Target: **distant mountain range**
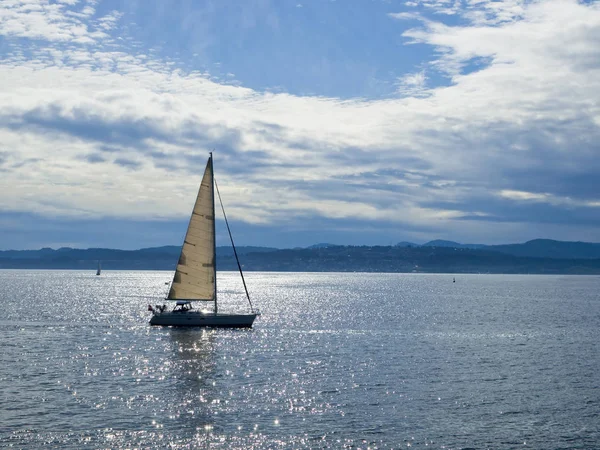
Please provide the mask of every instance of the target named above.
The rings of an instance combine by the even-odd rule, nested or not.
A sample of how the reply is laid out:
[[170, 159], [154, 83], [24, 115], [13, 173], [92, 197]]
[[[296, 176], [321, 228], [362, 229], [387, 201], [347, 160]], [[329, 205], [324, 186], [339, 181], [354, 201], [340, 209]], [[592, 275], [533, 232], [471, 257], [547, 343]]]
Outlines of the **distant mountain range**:
[[[535, 273], [600, 274], [600, 243], [569, 242], [541, 239], [537, 239], [521, 244], [491, 245], [475, 244], [461, 244], [453, 241], [435, 240], [421, 245], [404, 241], [393, 246], [343, 246], [324, 243], [315, 244], [307, 248], [281, 249], [249, 246], [235, 247], [245, 270], [274, 271], [322, 271], [460, 273]], [[104, 270], [174, 270], [180, 251], [179, 246], [164, 246], [137, 250], [121, 250], [96, 248], [84, 249], [62, 248], [55, 250], [48, 248], [37, 250], [18, 250], [0, 251], [0, 269], [71, 269], [94, 270], [100, 260]], [[217, 265], [222, 270], [237, 270], [232, 247], [217, 247]]]
[[[511, 255], [542, 258], [571, 259], [591, 259], [600, 258], [600, 243], [574, 242], [560, 241], [545, 239], [536, 239], [520, 244], [486, 245], [482, 244], [462, 244], [457, 242], [442, 240], [433, 240], [421, 245], [424, 247], [435, 247], [458, 248], [480, 249], [499, 252]], [[409, 246], [418, 247], [418, 244], [403, 242], [396, 245], [401, 246]]]

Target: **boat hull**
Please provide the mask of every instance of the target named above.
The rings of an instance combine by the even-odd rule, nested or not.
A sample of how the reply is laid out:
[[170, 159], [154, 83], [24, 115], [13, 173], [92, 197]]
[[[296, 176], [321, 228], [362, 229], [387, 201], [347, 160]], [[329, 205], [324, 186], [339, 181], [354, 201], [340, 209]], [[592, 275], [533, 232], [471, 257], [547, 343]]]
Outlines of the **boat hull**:
[[194, 311], [188, 311], [186, 312], [169, 312], [155, 313], [150, 320], [150, 325], [189, 327], [207, 327], [230, 328], [251, 328], [257, 314], [225, 314], [205, 313]]

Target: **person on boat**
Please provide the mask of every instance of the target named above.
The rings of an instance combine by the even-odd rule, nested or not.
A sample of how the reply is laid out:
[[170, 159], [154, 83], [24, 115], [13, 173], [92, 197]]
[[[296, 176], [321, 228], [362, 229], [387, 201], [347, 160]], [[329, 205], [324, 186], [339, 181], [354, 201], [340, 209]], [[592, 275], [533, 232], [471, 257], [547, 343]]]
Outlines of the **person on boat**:
[[188, 304], [186, 303], [179, 303], [178, 301], [178, 303], [173, 310], [173, 312], [186, 312], [188, 308]]

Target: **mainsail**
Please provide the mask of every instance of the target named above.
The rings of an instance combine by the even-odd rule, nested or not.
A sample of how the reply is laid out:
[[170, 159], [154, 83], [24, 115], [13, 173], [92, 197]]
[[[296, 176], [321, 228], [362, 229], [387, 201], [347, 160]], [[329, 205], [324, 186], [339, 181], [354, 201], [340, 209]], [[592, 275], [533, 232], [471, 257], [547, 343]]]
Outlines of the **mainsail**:
[[186, 300], [200, 300], [215, 301], [215, 254], [214, 225], [215, 219], [214, 206], [213, 175], [212, 156], [208, 161], [190, 220], [172, 284], [167, 298], [175, 300], [179, 299]]

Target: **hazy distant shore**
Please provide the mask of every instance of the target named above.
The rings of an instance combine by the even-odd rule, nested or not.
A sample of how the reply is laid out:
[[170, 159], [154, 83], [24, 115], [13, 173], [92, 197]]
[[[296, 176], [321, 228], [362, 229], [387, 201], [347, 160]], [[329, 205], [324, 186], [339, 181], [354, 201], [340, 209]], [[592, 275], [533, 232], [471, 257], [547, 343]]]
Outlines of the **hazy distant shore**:
[[[534, 274], [600, 274], [600, 244], [543, 240], [536, 240], [525, 243], [500, 246], [465, 245], [446, 241], [432, 241], [441, 245], [420, 245], [405, 243], [394, 246], [340, 246], [321, 244], [307, 248], [283, 249], [260, 247], [241, 247], [237, 249], [245, 271], [304, 272], [388, 272], [411, 273], [479, 273]], [[49, 269], [94, 270], [100, 260], [104, 270], [174, 270], [181, 249], [177, 245], [136, 250], [92, 249], [47, 249], [24, 251], [0, 251], [0, 269]], [[231, 248], [219, 247], [217, 253], [217, 265], [220, 270], [238, 270]]]

